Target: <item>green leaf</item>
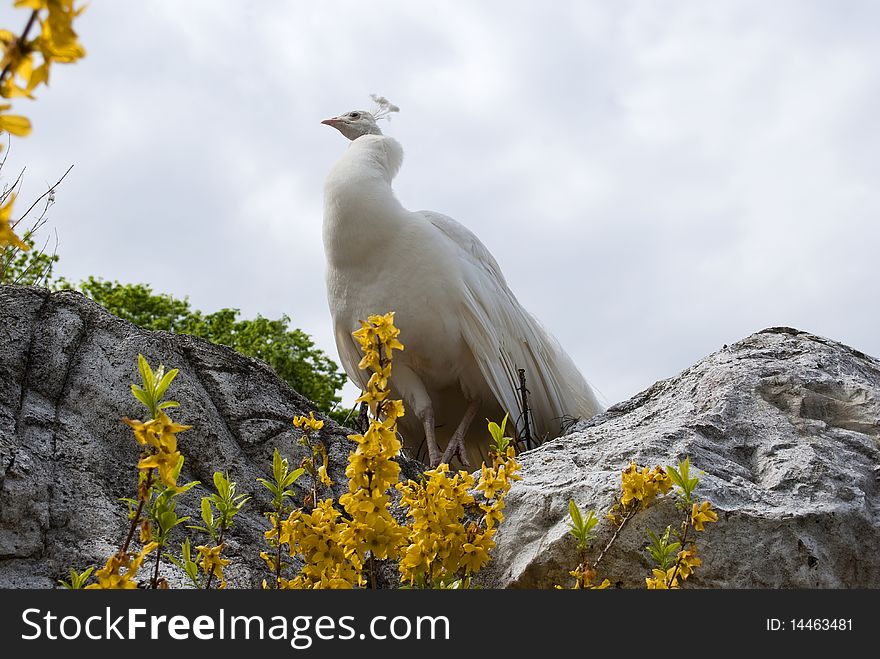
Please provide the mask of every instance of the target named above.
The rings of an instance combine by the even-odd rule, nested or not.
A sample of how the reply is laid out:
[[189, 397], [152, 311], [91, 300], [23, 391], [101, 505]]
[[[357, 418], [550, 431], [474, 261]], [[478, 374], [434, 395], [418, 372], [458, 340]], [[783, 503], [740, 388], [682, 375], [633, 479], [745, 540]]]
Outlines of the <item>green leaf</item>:
[[497, 443], [502, 438], [502, 432], [500, 427], [497, 423], [490, 421], [488, 425], [488, 429], [493, 439], [493, 441]]
[[155, 395], [157, 400], [162, 396], [179, 372], [179, 369], [175, 368], [167, 372], [161, 379], [156, 386], [155, 391]]
[[77, 573], [75, 569], [69, 568], [70, 582], [66, 582], [62, 580], [58, 582], [63, 588], [70, 589], [82, 589], [94, 569], [94, 566], [88, 568], [81, 573]]
[[305, 471], [305, 469], [300, 467], [295, 470], [287, 475], [284, 480], [284, 487], [286, 488], [293, 484]]
[[678, 486], [683, 489], [686, 487], [685, 482], [681, 475], [676, 468], [668, 464], [666, 468], [668, 474], [672, 480], [674, 484]]
[[133, 384], [132, 383], [131, 388], [132, 393], [136, 399], [149, 409], [151, 406], [151, 401], [149, 395], [142, 389], [138, 386]]
[[277, 448], [275, 448], [273, 455], [273, 475], [276, 483], [281, 484], [288, 471], [288, 461], [282, 458]]
[[197, 563], [192, 560], [191, 547], [189, 537], [181, 544], [181, 552], [182, 560], [179, 560], [170, 554], [164, 554], [172, 563], [183, 571], [189, 579], [194, 588], [201, 589], [202, 585], [198, 578], [199, 576], [199, 569]]
[[213, 528], [214, 524], [213, 509], [207, 496], [201, 499], [201, 511], [202, 519], [207, 526]]
[[142, 354], [138, 354], [138, 367], [145, 390], [149, 391], [153, 389], [154, 378], [152, 370], [147, 361]]
[[164, 401], [157, 406], [157, 409], [176, 408], [180, 406], [179, 402], [175, 401]]
[[[200, 481], [192, 481], [183, 485], [177, 486], [175, 492], [175, 496], [186, 492], [192, 488], [200, 484]], [[181, 455], [181, 459], [178, 463], [182, 466], [183, 459]]]
[[580, 511], [578, 507], [572, 498], [569, 503], [569, 513], [572, 520], [573, 525], [577, 528], [583, 528], [583, 519], [581, 515]]
[[588, 518], [585, 523], [585, 528], [588, 533], [598, 524], [598, 519], [595, 515], [594, 511], [590, 511]]
[[213, 481], [215, 488], [220, 496], [224, 498], [228, 496], [229, 483], [228, 478], [228, 474], [224, 475], [221, 471], [215, 471], [213, 474]]

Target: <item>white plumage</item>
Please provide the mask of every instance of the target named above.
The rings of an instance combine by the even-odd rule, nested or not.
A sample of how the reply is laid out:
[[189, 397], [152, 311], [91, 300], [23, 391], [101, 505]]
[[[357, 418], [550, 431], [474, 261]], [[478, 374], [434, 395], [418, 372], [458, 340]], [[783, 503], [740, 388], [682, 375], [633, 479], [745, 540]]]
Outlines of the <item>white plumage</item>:
[[507, 411], [515, 421], [521, 411], [517, 369], [525, 369], [533, 435], [543, 439], [558, 436], [563, 418], [588, 418], [602, 409], [589, 385], [555, 339], [520, 304], [509, 289], [495, 259], [471, 231], [451, 218], [431, 211], [408, 212], [396, 199], [391, 184], [402, 163], [403, 151], [398, 141], [382, 134], [372, 113], [355, 110], [323, 122], [336, 128], [353, 142], [332, 168], [325, 182], [323, 236], [327, 262], [327, 291], [339, 356], [347, 375], [363, 389], [369, 376], [358, 369], [361, 353], [351, 334], [367, 316], [393, 311], [405, 350], [395, 355], [390, 387], [407, 405], [407, 414], [399, 421], [405, 445], [416, 455], [427, 453], [432, 465], [458, 458], [464, 464], [480, 465], [489, 443], [484, 418], [499, 421]]

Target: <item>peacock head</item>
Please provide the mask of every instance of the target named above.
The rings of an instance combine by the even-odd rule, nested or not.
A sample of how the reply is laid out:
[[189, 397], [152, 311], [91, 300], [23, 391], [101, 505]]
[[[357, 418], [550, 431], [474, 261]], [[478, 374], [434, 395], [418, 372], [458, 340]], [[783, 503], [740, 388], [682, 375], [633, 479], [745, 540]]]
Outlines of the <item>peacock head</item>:
[[326, 119], [320, 123], [334, 127], [350, 140], [354, 140], [364, 135], [383, 135], [376, 120], [384, 119], [389, 120], [392, 113], [399, 112], [399, 108], [382, 95], [370, 94], [375, 106], [373, 111], [354, 110], [331, 119]]
[[354, 110], [330, 119], [323, 120], [321, 123], [334, 127], [348, 139], [354, 140], [366, 134], [381, 135], [382, 133], [373, 114], [369, 112], [361, 110]]

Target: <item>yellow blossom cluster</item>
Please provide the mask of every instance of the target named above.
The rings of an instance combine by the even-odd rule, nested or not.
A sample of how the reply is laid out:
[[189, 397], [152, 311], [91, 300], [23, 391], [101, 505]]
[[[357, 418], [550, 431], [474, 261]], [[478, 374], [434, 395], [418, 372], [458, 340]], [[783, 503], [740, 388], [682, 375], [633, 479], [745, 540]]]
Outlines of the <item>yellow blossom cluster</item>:
[[[5, 29], [0, 29], [0, 46], [2, 50], [0, 61], [0, 96], [7, 99], [22, 97], [33, 99], [33, 92], [39, 84], [48, 85], [50, 68], [53, 63], [71, 63], [83, 57], [85, 53], [72, 26], [73, 21], [85, 8], [75, 8], [75, 0], [15, 0], [14, 7], [31, 9], [31, 15], [22, 34], [18, 36]], [[0, 210], [0, 247], [12, 245], [24, 251], [30, 249], [14, 232], [9, 218], [16, 195], [9, 194]], [[28, 117], [6, 113], [12, 107], [10, 103], [0, 103], [0, 131], [19, 136], [27, 136], [31, 131], [31, 124]], [[30, 38], [29, 34], [34, 26], [40, 30], [38, 37]]]
[[705, 501], [698, 505], [695, 502], [692, 506], [691, 517], [691, 523], [696, 531], [704, 531], [704, 523], [717, 522], [718, 518], [717, 513], [711, 509], [711, 502]]
[[644, 466], [640, 471], [634, 461], [622, 473], [622, 488], [623, 492], [620, 501], [623, 507], [628, 507], [634, 502], [640, 504], [643, 508], [649, 506], [657, 495], [668, 493], [672, 487], [672, 480], [662, 467], [657, 466], [652, 470]]
[[701, 566], [702, 562], [697, 553], [696, 546], [692, 543], [689, 549], [678, 552], [677, 560], [676, 564], [665, 570], [656, 568], [652, 569], [652, 577], [645, 577], [647, 589], [680, 589], [680, 583], [686, 580], [693, 572], [695, 567]]
[[[479, 481], [463, 470], [451, 475], [447, 464], [425, 473], [425, 482], [398, 483], [401, 468], [395, 460], [402, 446], [397, 433], [397, 422], [404, 414], [403, 402], [389, 398], [393, 350], [403, 350], [393, 313], [370, 316], [354, 334], [364, 354], [359, 367], [373, 371], [364, 392], [357, 401], [369, 405], [370, 419], [366, 432], [348, 436], [357, 445], [350, 455], [345, 473], [349, 490], [339, 498], [340, 511], [329, 497], [317, 503], [310, 513], [298, 508], [281, 522], [277, 513], [267, 515], [273, 527], [264, 534], [274, 548], [286, 545], [290, 556], [301, 556], [305, 565], [291, 581], [281, 576], [280, 554], [261, 553], [279, 588], [352, 588], [367, 585], [367, 572], [374, 587], [374, 560], [398, 559], [402, 580], [422, 586], [442, 586], [476, 572], [488, 561], [498, 523], [503, 519], [503, 500], [520, 470], [512, 444], [502, 454], [494, 453], [492, 467], [483, 465]], [[392, 486], [401, 492], [401, 505], [413, 523], [402, 527], [390, 513]], [[297, 417], [293, 424], [307, 434], [321, 428], [313, 417]]]
[[[570, 576], [574, 577], [575, 582], [571, 589], [594, 589], [601, 590], [608, 589], [611, 585], [610, 580], [606, 578], [598, 585], [593, 584], [597, 576], [597, 571], [591, 566], [581, 562], [576, 569], [569, 572]], [[557, 589], [562, 589], [562, 586], [557, 586]]]
[[137, 589], [137, 584], [134, 579], [143, 562], [146, 555], [157, 549], [159, 543], [151, 542], [142, 548], [138, 554], [132, 554], [121, 550], [110, 556], [103, 568], [98, 569], [95, 573], [97, 582], [84, 587], [88, 589]]
[[[378, 418], [382, 416], [378, 408], [390, 395], [388, 380], [391, 375], [393, 350], [401, 350], [405, 348], [398, 339], [400, 330], [394, 326], [394, 311], [383, 315], [371, 315], [367, 321], [361, 321], [361, 328], [351, 334], [357, 340], [364, 355], [359, 364], [360, 369], [373, 371], [367, 385], [366, 390], [355, 402], [367, 402], [373, 416]], [[400, 413], [395, 418], [403, 415], [402, 402], [392, 401], [400, 405]]]
[[175, 488], [178, 472], [177, 468], [183, 457], [177, 449], [177, 443], [176, 434], [192, 427], [175, 423], [162, 411], [158, 411], [158, 417], [145, 422], [124, 418], [123, 421], [133, 429], [135, 438], [140, 445], [145, 447], [145, 452], [138, 463], [138, 468], [142, 470], [157, 469], [162, 482], [169, 488]]
[[[72, 63], [85, 56], [85, 51], [78, 41], [77, 35], [72, 26], [73, 20], [83, 12], [85, 7], [75, 8], [75, 0], [14, 0], [15, 8], [27, 8], [33, 11], [22, 36], [18, 36], [7, 30], [0, 30], [0, 44], [4, 50], [0, 63], [0, 96], [9, 99], [20, 97], [33, 98], [33, 91], [41, 84], [48, 85], [50, 68], [53, 63]], [[26, 117], [2, 114], [12, 106], [3, 103], [0, 107], [0, 129], [19, 136], [26, 136], [31, 130], [30, 122]], [[36, 37], [29, 39], [29, 32], [33, 26], [38, 26], [40, 31]], [[39, 64], [36, 58], [38, 54], [40, 58]]]
[[[272, 530], [266, 532], [266, 538], [287, 545], [291, 556], [301, 555], [305, 564], [293, 580], [278, 577], [280, 588], [350, 588], [364, 585], [364, 565], [375, 559], [396, 559], [407, 540], [409, 529], [400, 526], [391, 514], [388, 491], [398, 480], [400, 468], [394, 459], [402, 446], [397, 436], [397, 420], [405, 413], [402, 401], [389, 399], [388, 380], [391, 374], [393, 350], [404, 350], [398, 338], [399, 330], [393, 325], [393, 313], [370, 316], [353, 335], [359, 342], [365, 355], [359, 367], [373, 370], [366, 391], [357, 401], [369, 404], [372, 417], [366, 433], [348, 436], [357, 446], [350, 454], [347, 468], [348, 492], [338, 498], [346, 516], [335, 508], [332, 497], [317, 502], [310, 514], [298, 509], [279, 525], [275, 518]], [[310, 457], [312, 467], [319, 453], [324, 463], [314, 471], [324, 485], [332, 484], [327, 473], [328, 460], [326, 451], [319, 450]], [[324, 423], [311, 417], [294, 418], [294, 425], [308, 433], [321, 429]], [[272, 570], [278, 573], [275, 559], [266, 554], [264, 559]]]
[[469, 559], [478, 561], [477, 570], [488, 558], [488, 551], [494, 544], [492, 537], [494, 530], [480, 537], [468, 532], [464, 525], [465, 507], [474, 503], [474, 498], [470, 492], [474, 485], [474, 477], [463, 470], [456, 472], [450, 477], [448, 464], [441, 464], [436, 468], [425, 472], [425, 483], [418, 483], [412, 480], [397, 486], [402, 495], [401, 505], [407, 509], [407, 516], [412, 519], [412, 531], [411, 540], [400, 562], [400, 569], [403, 579], [411, 584], [430, 585], [439, 583], [444, 576], [457, 574], [465, 555], [465, 545], [469, 544]]
[[223, 568], [231, 562], [229, 559], [225, 559], [220, 556], [223, 549], [223, 543], [214, 547], [204, 546], [197, 546], [196, 548], [200, 555], [198, 563], [206, 575], [211, 575], [219, 581], [219, 588], [224, 589], [227, 585], [223, 573]]
[[317, 499], [317, 484], [320, 483], [328, 488], [333, 485], [328, 473], [329, 457], [324, 443], [320, 441], [312, 443], [311, 435], [321, 430], [324, 426], [324, 420], [316, 419], [312, 410], [308, 416], [294, 416], [293, 421], [294, 427], [303, 430], [304, 434], [299, 440], [300, 444], [310, 449], [311, 455], [303, 459], [300, 465], [309, 472], [313, 479], [313, 490], [309, 500], [309, 507], [313, 507]]
[[[300, 509], [295, 510], [280, 526], [279, 543], [288, 545], [291, 557], [300, 554], [305, 562], [299, 574], [293, 580], [279, 579], [279, 589], [348, 589], [362, 584], [362, 564], [356, 556], [348, 557], [340, 540], [345, 524], [340, 518], [341, 514], [333, 505], [333, 500], [329, 498], [318, 503], [310, 513], [305, 513]], [[278, 526], [273, 523], [273, 529], [265, 533], [267, 539], [276, 538]], [[275, 567], [273, 558], [264, 553], [262, 557], [274, 572]]]
[[680, 588], [680, 582], [684, 582], [702, 562], [697, 553], [696, 543], [692, 541], [687, 541], [687, 532], [690, 527], [699, 532], [705, 531], [705, 523], [717, 522], [718, 516], [708, 501], [704, 501], [699, 504], [693, 502], [689, 516], [683, 523], [682, 545], [687, 548], [680, 550], [677, 554], [675, 564], [666, 569], [658, 568], [652, 569], [652, 577], [646, 577], [646, 585], [648, 589], [675, 589]]
[[358, 446], [350, 455], [346, 473], [349, 491], [340, 497], [339, 502], [349, 517], [341, 531], [340, 538], [347, 557], [356, 563], [363, 565], [369, 556], [379, 559], [397, 558], [408, 536], [408, 530], [400, 526], [390, 513], [390, 498], [387, 491], [397, 483], [400, 471], [398, 463], [394, 460], [402, 447], [397, 435], [397, 420], [405, 414], [402, 401], [389, 399], [390, 391], [388, 380], [391, 374], [393, 351], [405, 349], [398, 339], [400, 331], [393, 324], [394, 312], [383, 315], [371, 315], [353, 335], [358, 341], [364, 354], [359, 367], [373, 370], [365, 391], [358, 401], [367, 403], [373, 415], [366, 433], [348, 436]]
[[293, 419], [293, 424], [295, 428], [307, 430], [307, 432], [312, 431], [320, 431], [324, 426], [324, 421], [315, 418], [313, 410], [309, 412], [309, 417], [301, 416], [295, 416]]
[[[504, 455], [493, 454], [493, 467], [482, 466], [480, 478], [475, 490], [483, 494], [486, 500], [478, 502], [471, 493], [475, 483], [474, 477], [463, 470], [450, 475], [448, 465], [444, 464], [425, 472], [427, 479], [423, 484], [412, 480], [396, 485], [402, 494], [401, 505], [407, 508], [407, 516], [412, 519], [410, 541], [400, 562], [401, 577], [411, 585], [438, 586], [460, 574], [466, 576], [481, 569], [489, 561], [489, 551], [496, 545], [493, 538], [497, 530], [496, 525], [503, 520], [504, 497], [511, 487], [511, 482], [520, 479], [513, 446], [509, 446]], [[468, 516], [479, 520], [467, 522]]]

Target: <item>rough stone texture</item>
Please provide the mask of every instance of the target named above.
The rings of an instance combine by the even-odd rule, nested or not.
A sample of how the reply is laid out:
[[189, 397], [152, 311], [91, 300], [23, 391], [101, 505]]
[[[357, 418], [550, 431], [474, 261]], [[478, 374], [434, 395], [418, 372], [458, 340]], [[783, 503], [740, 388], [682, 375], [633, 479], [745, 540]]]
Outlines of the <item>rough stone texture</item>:
[[[700, 536], [704, 565], [687, 583], [704, 587], [880, 587], [880, 361], [835, 342], [788, 328], [768, 329], [711, 355], [694, 366], [573, 429], [570, 434], [522, 456], [524, 479], [511, 489], [492, 561], [480, 578], [487, 587], [548, 587], [569, 582], [568, 572], [576, 560], [573, 540], [566, 533], [568, 499], [603, 513], [613, 501], [621, 470], [633, 459], [641, 465], [669, 464], [686, 455], [705, 473], [698, 494], [719, 509], [721, 519]], [[102, 563], [118, 546], [128, 526], [118, 498], [134, 493], [137, 447], [121, 416], [142, 417], [142, 407], [130, 396], [130, 383], [137, 381], [136, 356], [182, 369], [170, 392], [182, 405], [173, 418], [194, 427], [180, 435], [180, 446], [187, 459], [183, 479], [210, 483], [213, 470], [228, 469], [241, 490], [256, 497], [240, 515], [226, 547], [233, 561], [227, 570], [231, 586], [256, 587], [265, 574], [259, 556], [270, 498], [254, 479], [267, 476], [274, 446], [297, 464], [304, 454], [290, 419], [313, 408], [263, 364], [193, 337], [143, 331], [112, 316], [79, 294], [20, 287], [0, 287], [0, 587], [52, 587], [70, 568]], [[670, 501], [662, 501], [632, 520], [603, 562], [602, 573], [623, 587], [643, 587], [649, 566], [643, 550], [646, 528], [662, 529], [678, 516]], [[345, 486], [344, 468], [351, 445], [344, 430], [328, 419], [321, 436], [329, 448], [337, 497]], [[182, 513], [199, 515], [195, 507], [206, 490], [200, 486], [188, 493]], [[604, 545], [612, 530], [605, 520], [597, 528], [596, 547]], [[420, 465], [403, 459], [404, 477], [416, 477]], [[305, 477], [298, 482], [300, 502], [310, 485]], [[178, 583], [171, 568], [162, 571]]]
[[[130, 394], [130, 383], [139, 382], [135, 357], [142, 352], [152, 365], [181, 368], [169, 394], [182, 405], [171, 413], [176, 421], [194, 426], [179, 435], [179, 446], [186, 458], [182, 481], [198, 480], [211, 486], [213, 471], [227, 469], [242, 491], [255, 497], [239, 516], [226, 548], [232, 563], [227, 570], [230, 586], [255, 587], [266, 574], [258, 553], [265, 548], [262, 532], [267, 528], [262, 512], [269, 510], [269, 494], [255, 480], [269, 475], [273, 449], [277, 446], [295, 467], [307, 451], [295, 442], [300, 434], [291, 424], [292, 417], [314, 409], [310, 402], [289, 388], [266, 364], [196, 338], [142, 330], [118, 319], [76, 292], [51, 293], [39, 288], [0, 287], [0, 587], [51, 587], [72, 568], [101, 563], [118, 548], [128, 528], [125, 507], [117, 499], [135, 494], [137, 450], [131, 430], [120, 421], [121, 417], [144, 418], [144, 409]], [[328, 419], [320, 435], [330, 451], [330, 473], [337, 497], [347, 488], [344, 470], [351, 444], [344, 436], [350, 432]], [[199, 486], [184, 495], [180, 513], [198, 517], [197, 505], [207, 490]], [[311, 483], [306, 475], [297, 482], [300, 503]], [[418, 468], [404, 460], [404, 472], [413, 476]], [[162, 570], [175, 583], [175, 568]]]
[[[880, 361], [833, 341], [788, 328], [771, 328], [718, 351], [673, 378], [659, 382], [637, 396], [574, 428], [570, 434], [522, 456], [523, 480], [511, 490], [492, 563], [480, 579], [486, 586], [540, 588], [572, 582], [567, 573], [577, 561], [573, 540], [566, 534], [567, 504], [572, 497], [582, 507], [595, 508], [603, 518], [620, 483], [620, 471], [633, 459], [640, 465], [672, 464], [687, 455], [704, 473], [696, 495], [709, 500], [719, 512], [719, 520], [699, 536], [703, 565], [687, 583], [699, 587], [814, 588], [880, 588]], [[643, 551], [646, 527], [661, 530], [681, 518], [670, 501], [663, 501], [634, 517], [604, 560], [599, 574], [624, 587], [643, 587], [650, 562]], [[604, 518], [597, 528], [594, 557], [613, 531]]]

